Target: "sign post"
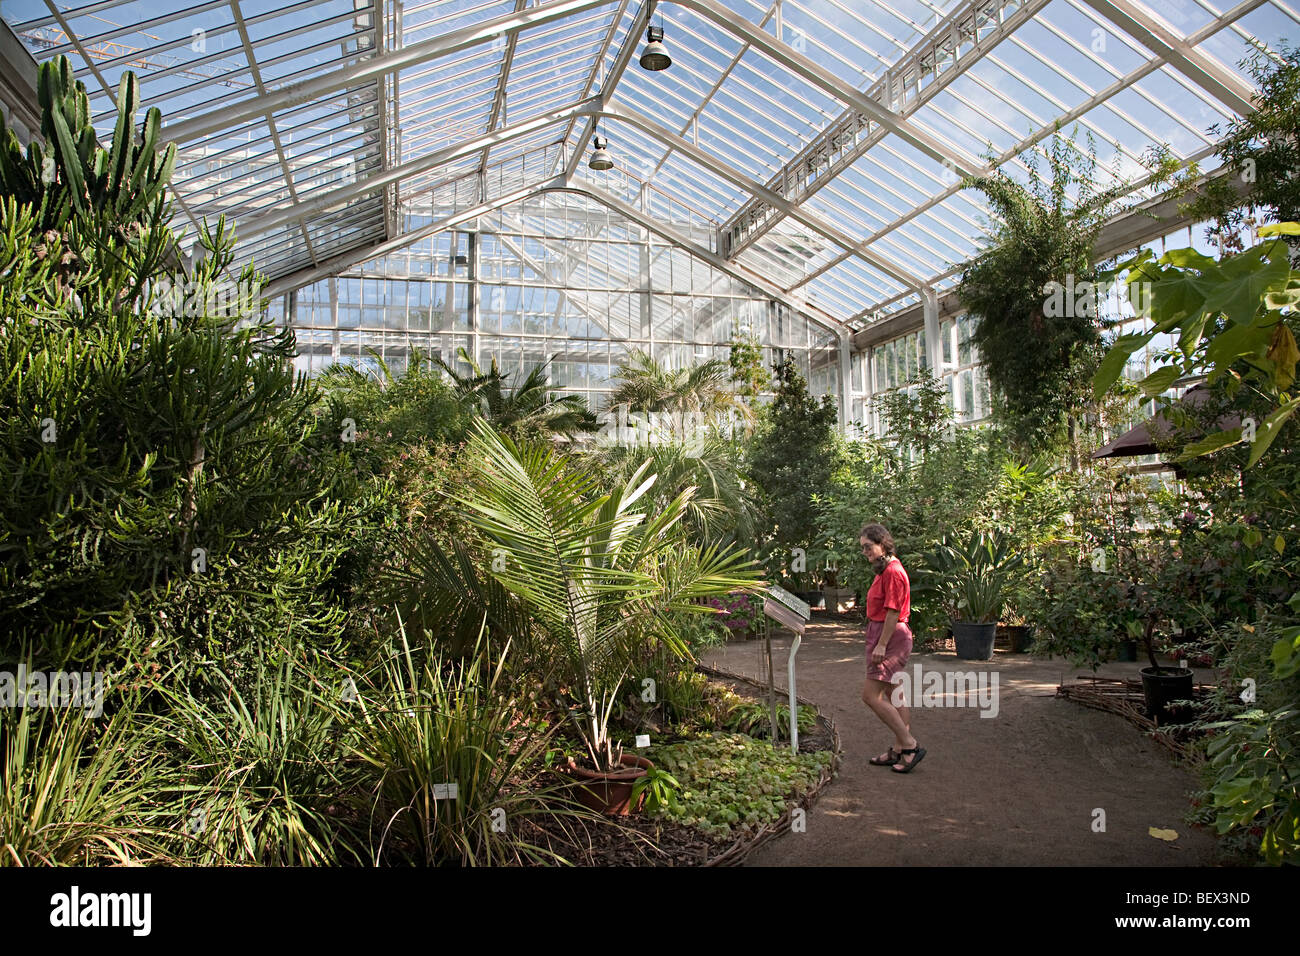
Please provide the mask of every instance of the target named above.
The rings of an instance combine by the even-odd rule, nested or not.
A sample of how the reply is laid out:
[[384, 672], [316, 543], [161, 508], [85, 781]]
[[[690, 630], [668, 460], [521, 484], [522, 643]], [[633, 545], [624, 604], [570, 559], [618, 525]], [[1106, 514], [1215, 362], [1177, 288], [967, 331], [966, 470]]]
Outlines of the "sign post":
[[771, 622], [775, 621], [791, 629], [796, 634], [787, 659], [791, 742], [792, 753], [798, 753], [798, 710], [795, 675], [795, 660], [811, 611], [809, 605], [779, 586], [773, 585], [768, 587], [764, 602], [765, 626], [764, 630], [768, 672], [769, 713], [774, 748], [778, 741], [774, 679], [771, 655]]

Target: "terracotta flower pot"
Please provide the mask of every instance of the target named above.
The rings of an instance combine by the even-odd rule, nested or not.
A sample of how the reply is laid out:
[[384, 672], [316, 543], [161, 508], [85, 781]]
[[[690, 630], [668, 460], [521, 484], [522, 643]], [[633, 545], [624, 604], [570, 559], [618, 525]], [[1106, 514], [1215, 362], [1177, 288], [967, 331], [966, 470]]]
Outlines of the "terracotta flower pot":
[[595, 811], [613, 815], [628, 815], [635, 810], [639, 811], [646, 795], [641, 794], [635, 807], [630, 806], [632, 790], [637, 780], [645, 776], [648, 770], [653, 768], [653, 763], [647, 759], [636, 755], [623, 754], [620, 759], [624, 769], [607, 773], [594, 771], [580, 766], [570, 757], [564, 773], [573, 780], [573, 788], [576, 799], [584, 806]]

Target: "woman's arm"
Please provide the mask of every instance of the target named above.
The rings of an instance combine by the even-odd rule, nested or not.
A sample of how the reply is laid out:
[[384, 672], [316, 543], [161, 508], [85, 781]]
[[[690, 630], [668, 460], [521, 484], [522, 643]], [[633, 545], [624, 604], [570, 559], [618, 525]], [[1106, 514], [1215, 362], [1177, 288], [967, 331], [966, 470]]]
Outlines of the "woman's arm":
[[898, 622], [899, 609], [887, 609], [886, 616], [883, 623], [881, 635], [873, 651], [872, 657], [873, 661], [879, 661], [885, 659], [887, 646]]

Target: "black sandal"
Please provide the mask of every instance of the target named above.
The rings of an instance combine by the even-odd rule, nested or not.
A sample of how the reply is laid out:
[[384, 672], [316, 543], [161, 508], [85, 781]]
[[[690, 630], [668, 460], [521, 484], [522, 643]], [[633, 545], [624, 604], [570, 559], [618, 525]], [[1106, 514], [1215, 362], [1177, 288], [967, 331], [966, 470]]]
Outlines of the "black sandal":
[[[904, 768], [900, 769], [896, 766], [891, 766], [891, 770], [897, 773], [910, 773], [926, 754], [926, 750], [918, 746], [916, 747], [899, 751], [900, 762], [904, 762]], [[915, 755], [909, 763], [901, 760], [908, 755]]]
[[901, 755], [890, 745], [887, 754], [887, 759], [882, 759], [878, 756], [869, 759], [869, 764], [877, 766], [886, 766], [895, 764], [901, 759]]

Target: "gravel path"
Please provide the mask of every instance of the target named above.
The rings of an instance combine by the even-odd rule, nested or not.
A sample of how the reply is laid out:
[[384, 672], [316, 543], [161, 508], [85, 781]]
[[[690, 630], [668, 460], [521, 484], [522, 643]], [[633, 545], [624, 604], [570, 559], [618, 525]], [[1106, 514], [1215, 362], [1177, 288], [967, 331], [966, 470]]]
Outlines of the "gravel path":
[[[865, 668], [862, 628], [835, 622], [814, 621], [798, 653], [797, 690], [836, 722], [844, 750], [840, 776], [827, 787], [808, 816], [806, 832], [787, 833], [751, 855], [748, 865], [1212, 865], [1219, 861], [1214, 834], [1182, 822], [1198, 777], [1176, 764], [1170, 754], [1121, 717], [1053, 698], [1061, 679], [1088, 674], [1056, 659], [1044, 661], [998, 651], [993, 662], [959, 661], [952, 652], [912, 655], [907, 672], [982, 672], [988, 689], [997, 676], [997, 697], [984, 697], [990, 717], [982, 717], [978, 698], [972, 693], [967, 707], [951, 704], [968, 696], [960, 692], [936, 698], [945, 705], [913, 707], [911, 729], [928, 754], [915, 772], [905, 775], [866, 763], [891, 743], [888, 732], [860, 700]], [[704, 655], [703, 663], [761, 679], [761, 642], [735, 642]], [[778, 686], [785, 687], [784, 665], [790, 641], [788, 636], [773, 640]], [[1139, 664], [1108, 664], [1099, 669], [1098, 676], [1134, 677]], [[1175, 830], [1179, 837], [1171, 843], [1149, 836], [1149, 827]], [[1094, 809], [1105, 811], [1105, 832], [1093, 832]]]

